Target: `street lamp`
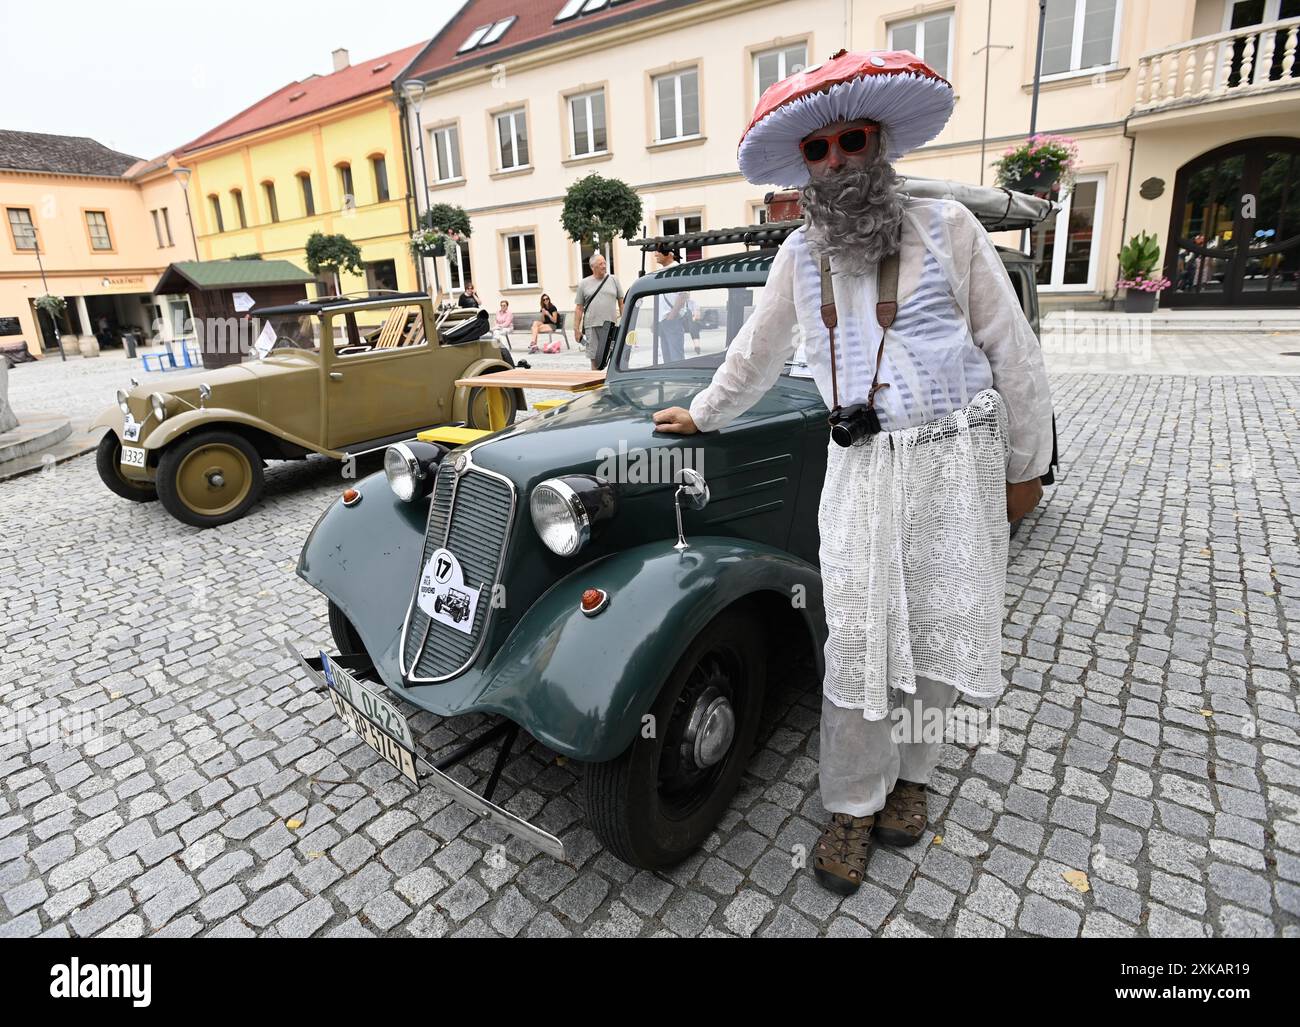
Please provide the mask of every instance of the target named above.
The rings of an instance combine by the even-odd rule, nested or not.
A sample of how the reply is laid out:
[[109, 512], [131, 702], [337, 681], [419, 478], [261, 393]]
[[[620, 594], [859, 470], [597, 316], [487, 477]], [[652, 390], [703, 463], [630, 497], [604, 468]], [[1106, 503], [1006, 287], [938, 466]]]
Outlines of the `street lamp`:
[[[427, 163], [425, 156], [421, 114], [421, 105], [427, 91], [426, 83], [420, 79], [411, 79], [402, 83], [402, 89], [409, 107], [414, 108], [423, 198], [423, 203], [427, 209], [428, 203]], [[436, 257], [431, 258], [434, 273], [435, 297], [441, 293]], [[417, 227], [421, 209], [421, 198], [417, 196], [416, 203]]]
[[195, 260], [200, 261], [201, 257], [197, 243], [197, 239], [194, 227], [190, 203], [188, 196], [188, 183], [192, 173], [192, 169], [182, 166], [178, 166], [172, 169], [172, 173], [182, 187], [187, 218], [189, 224], [194, 250]]

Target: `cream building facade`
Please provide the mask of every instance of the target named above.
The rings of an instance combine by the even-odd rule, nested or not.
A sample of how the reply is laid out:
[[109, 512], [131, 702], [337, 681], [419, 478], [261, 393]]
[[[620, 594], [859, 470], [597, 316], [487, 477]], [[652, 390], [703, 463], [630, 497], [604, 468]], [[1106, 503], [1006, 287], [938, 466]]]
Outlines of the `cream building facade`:
[[[844, 48], [913, 49], [953, 82], [958, 96], [953, 117], [939, 137], [899, 163], [903, 173], [992, 184], [992, 160], [1029, 134], [1039, 7], [1037, 0], [942, 0], [912, 4], [859, 0], [627, 0], [551, 0], [524, 14], [506, 0], [473, 0], [412, 62], [405, 76], [425, 91], [408, 121], [410, 159], [422, 170], [419, 206], [446, 201], [466, 207], [474, 223], [466, 263], [485, 305], [507, 297], [517, 311], [533, 310], [545, 290], [566, 310], [585, 267], [579, 248], [564, 235], [558, 219], [566, 188], [591, 171], [624, 180], [640, 193], [650, 234], [749, 223], [759, 216], [765, 190], [746, 183], [736, 171], [735, 148], [765, 85]], [[1103, 306], [1116, 295], [1117, 253], [1124, 239], [1142, 230], [1158, 234], [1175, 287], [1163, 295], [1162, 305], [1297, 304], [1297, 198], [1285, 183], [1300, 180], [1300, 69], [1294, 62], [1300, 11], [1293, 0], [1047, 0], [1036, 130], [1076, 139], [1080, 156], [1077, 179], [1057, 219], [1033, 233], [1044, 306]], [[626, 284], [641, 270], [640, 252], [619, 241], [611, 248], [614, 271]], [[458, 287], [466, 274], [440, 259], [440, 281]]]
[[0, 246], [0, 345], [20, 338], [35, 356], [58, 352], [53, 321], [35, 308], [35, 300], [48, 293], [63, 298], [67, 308], [58, 321], [59, 335], [75, 353], [81, 337], [99, 335], [120, 346], [121, 333], [138, 329], [139, 336], [150, 337], [155, 320], [170, 318], [169, 299], [184, 304], [184, 297], [156, 297], [151, 292], [163, 271], [173, 261], [194, 259], [194, 247], [186, 218], [184, 192], [165, 159], [147, 162], [113, 151], [89, 138], [4, 131], [0, 132], [0, 215], [4, 221]]

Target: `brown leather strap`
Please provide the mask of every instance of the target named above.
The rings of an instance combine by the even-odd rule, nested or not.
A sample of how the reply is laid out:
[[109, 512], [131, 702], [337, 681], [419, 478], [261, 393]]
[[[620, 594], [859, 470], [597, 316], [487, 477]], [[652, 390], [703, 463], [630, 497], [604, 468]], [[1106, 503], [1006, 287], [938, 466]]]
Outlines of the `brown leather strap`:
[[[876, 393], [881, 389], [890, 387], [888, 383], [880, 383], [879, 379], [887, 330], [895, 321], [898, 309], [897, 292], [899, 273], [899, 252], [895, 251], [878, 265], [878, 298], [876, 306], [876, 318], [882, 329], [882, 335], [877, 352], [872, 382], [867, 404], [869, 408], [873, 408]], [[829, 257], [824, 254], [820, 259], [821, 299], [821, 316], [830, 336], [830, 357], [834, 408], [839, 409], [837, 374], [837, 362], [835, 350], [835, 330], [838, 320], [834, 297]]]

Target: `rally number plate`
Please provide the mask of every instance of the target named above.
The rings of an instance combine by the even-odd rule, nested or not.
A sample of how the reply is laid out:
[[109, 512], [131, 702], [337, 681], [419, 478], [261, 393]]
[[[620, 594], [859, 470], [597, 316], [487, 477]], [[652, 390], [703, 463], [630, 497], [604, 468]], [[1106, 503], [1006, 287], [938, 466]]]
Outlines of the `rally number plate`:
[[142, 468], [146, 467], [146, 450], [140, 447], [126, 446], [121, 446], [121, 465]]

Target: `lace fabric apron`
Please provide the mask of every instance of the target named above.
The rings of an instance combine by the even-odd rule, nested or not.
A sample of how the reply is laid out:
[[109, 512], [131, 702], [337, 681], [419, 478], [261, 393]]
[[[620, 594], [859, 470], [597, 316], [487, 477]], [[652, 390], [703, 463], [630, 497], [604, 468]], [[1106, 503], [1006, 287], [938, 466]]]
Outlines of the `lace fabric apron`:
[[891, 690], [915, 693], [917, 674], [945, 683], [973, 697], [994, 697], [1002, 691], [1001, 648], [1008, 541], [1005, 484], [1007, 414], [998, 392], [988, 388], [975, 395], [968, 406], [921, 426], [876, 434], [849, 448], [828, 443], [828, 464], [819, 509], [820, 555], [828, 633], [825, 649], [824, 695], [837, 706], [862, 709], [864, 717], [875, 721], [888, 715]]

